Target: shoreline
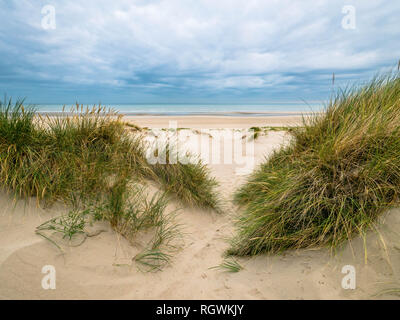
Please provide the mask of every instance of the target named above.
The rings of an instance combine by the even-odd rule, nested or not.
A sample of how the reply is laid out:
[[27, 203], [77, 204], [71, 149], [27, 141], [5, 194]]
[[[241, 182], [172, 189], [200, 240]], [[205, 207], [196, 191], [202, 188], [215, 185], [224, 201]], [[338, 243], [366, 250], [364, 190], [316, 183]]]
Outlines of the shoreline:
[[[103, 111], [109, 111], [114, 112], [119, 115], [126, 116], [144, 116], [148, 117], [152, 116], [157, 117], [172, 117], [170, 116], [184, 117], [188, 116], [201, 117], [215, 116], [224, 117], [263, 117], [286, 116], [310, 116], [310, 115], [322, 113], [322, 111], [311, 112], [309, 111], [227, 111], [205, 112], [123, 112], [116, 110], [110, 109], [106, 109]], [[37, 111], [37, 114], [43, 115], [54, 116], [65, 116], [77, 113], [76, 112], [68, 111]], [[89, 111], [92, 109], [88, 109]]]
[[294, 115], [280, 116], [265, 116], [261, 117], [235, 116], [236, 117], [228, 116], [223, 116], [209, 115], [207, 116], [158, 116], [124, 116], [124, 120], [130, 123], [133, 123], [142, 127], [157, 128], [164, 128], [168, 127], [175, 122], [178, 128], [207, 129], [219, 129], [224, 128], [228, 129], [237, 128], [245, 128], [269, 126], [288, 127], [301, 125], [303, 120], [303, 116]]
[[[253, 127], [286, 127], [301, 126], [304, 120], [314, 114], [300, 114], [296, 112], [291, 112], [283, 113], [279, 112], [277, 113], [266, 113], [261, 115], [257, 115], [245, 113], [238, 113], [233, 116], [219, 113], [202, 115], [151, 115], [141, 114], [143, 115], [119, 114], [117, 112], [116, 116], [122, 116], [123, 121], [143, 127], [152, 128], [171, 128], [175, 127], [175, 122], [177, 128], [208, 129], [247, 129]], [[69, 112], [51, 113], [37, 113], [43, 116], [53, 117], [60, 116], [70, 116], [74, 113]]]

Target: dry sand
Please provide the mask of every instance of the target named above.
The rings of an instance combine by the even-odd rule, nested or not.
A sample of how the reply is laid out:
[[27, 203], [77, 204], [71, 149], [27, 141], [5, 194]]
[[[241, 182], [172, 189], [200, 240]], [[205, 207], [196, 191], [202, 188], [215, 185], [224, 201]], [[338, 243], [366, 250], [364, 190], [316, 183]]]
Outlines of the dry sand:
[[176, 121], [179, 128], [209, 129], [212, 128], [216, 129], [219, 128], [249, 128], [255, 126], [295, 126], [301, 124], [302, 120], [302, 116], [262, 116], [258, 117], [246, 116], [196, 116], [127, 116], [123, 117], [128, 121], [133, 121], [138, 125], [142, 127], [157, 128], [164, 128], [168, 127], [171, 121]]
[[[244, 269], [236, 274], [210, 268], [222, 263], [222, 254], [228, 245], [226, 240], [234, 231], [232, 223], [238, 210], [230, 202], [233, 191], [245, 181], [246, 177], [235, 175], [235, 165], [210, 165], [212, 172], [221, 184], [220, 191], [225, 202], [226, 214], [218, 214], [197, 209], [184, 208], [180, 211], [178, 219], [185, 226], [184, 247], [174, 255], [171, 265], [156, 273], [140, 272], [130, 259], [140, 250], [140, 244], [133, 246], [110, 229], [107, 224], [98, 224], [94, 228], [108, 230], [88, 239], [82, 245], [75, 247], [66, 247], [63, 255], [53, 244], [34, 234], [36, 226], [66, 210], [60, 205], [45, 209], [38, 208], [34, 200], [28, 203], [21, 201], [15, 203], [4, 193], [0, 193], [0, 298], [7, 299], [192, 299], [372, 299], [384, 289], [396, 287], [400, 288], [400, 213], [398, 209], [388, 210], [378, 228], [379, 234], [371, 232], [366, 236], [367, 260], [364, 251], [363, 239], [357, 238], [333, 255], [328, 249], [301, 250], [270, 256], [265, 255], [249, 258], [237, 258]], [[193, 127], [200, 128], [215, 127], [222, 128], [278, 125], [296, 123], [299, 119], [289, 117], [280, 123], [277, 119], [244, 118], [210, 117], [195, 118], [183, 117], [178, 119], [178, 127]], [[270, 132], [255, 141], [254, 155], [257, 163], [290, 138], [285, 132]], [[53, 265], [56, 269], [56, 290], [44, 290], [40, 284], [44, 275], [41, 271], [44, 265]], [[344, 276], [341, 272], [344, 265], [353, 265], [356, 271], [356, 290], [344, 290], [340, 284]], [[168, 118], [143, 117], [134, 122], [142, 126], [155, 127], [168, 126]], [[390, 294], [383, 294], [377, 298], [399, 298]], [[180, 207], [179, 203], [172, 203], [170, 207]]]

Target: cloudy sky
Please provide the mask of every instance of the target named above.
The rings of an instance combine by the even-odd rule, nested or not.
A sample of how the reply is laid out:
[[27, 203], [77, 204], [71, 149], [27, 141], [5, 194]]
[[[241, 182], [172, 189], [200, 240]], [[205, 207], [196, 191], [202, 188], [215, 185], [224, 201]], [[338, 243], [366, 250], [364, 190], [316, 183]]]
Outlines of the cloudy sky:
[[[27, 97], [28, 101], [36, 103], [72, 103], [76, 101], [84, 103], [216, 103], [260, 103], [274, 101], [318, 101], [326, 99], [332, 90], [332, 72], [336, 75], [336, 86], [365, 80], [377, 73], [393, 68], [400, 57], [400, 2], [385, 0], [324, 0], [300, 1], [274, 0], [118, 0], [54, 1], [0, 0], [0, 92], [16, 97]], [[350, 20], [351, 11], [342, 11], [347, 4], [355, 8], [355, 21]], [[55, 8], [55, 30], [50, 10], [42, 10], [47, 4]]]

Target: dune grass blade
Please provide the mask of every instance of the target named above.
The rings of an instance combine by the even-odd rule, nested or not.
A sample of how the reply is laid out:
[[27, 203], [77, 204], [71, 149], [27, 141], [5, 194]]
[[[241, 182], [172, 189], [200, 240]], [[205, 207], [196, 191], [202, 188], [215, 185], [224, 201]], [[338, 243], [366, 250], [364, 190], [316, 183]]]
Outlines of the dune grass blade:
[[389, 288], [381, 290], [380, 292], [374, 295], [374, 297], [379, 297], [383, 295], [391, 295], [395, 296], [400, 297], [400, 288], [398, 287], [396, 288]]
[[211, 267], [210, 269], [217, 269], [228, 272], [234, 273], [239, 272], [239, 271], [244, 269], [243, 266], [241, 266], [237, 260], [232, 258], [227, 258], [219, 265], [215, 267]]
[[61, 252], [62, 253], [64, 253], [64, 251], [60, 245], [56, 243], [56, 242], [46, 235], [41, 231], [36, 230], [35, 233], [51, 243], [58, 248]]
[[147, 272], [154, 272], [159, 271], [163, 268], [170, 263], [171, 256], [168, 254], [164, 253], [157, 249], [151, 249], [153, 250], [148, 250], [135, 256], [134, 260], [142, 266], [141, 270]]
[[264, 252], [280, 252], [284, 250], [327, 245], [334, 248], [356, 234], [363, 233], [370, 228], [384, 210], [399, 203], [400, 187], [400, 79], [398, 73], [387, 76], [377, 77], [366, 85], [340, 92], [328, 103], [325, 114], [317, 114], [309, 120], [304, 120], [304, 127], [294, 129], [292, 142], [274, 153], [251, 176], [247, 182], [235, 193], [235, 201], [244, 209], [237, 222], [238, 233], [227, 253], [238, 255], [253, 255]]

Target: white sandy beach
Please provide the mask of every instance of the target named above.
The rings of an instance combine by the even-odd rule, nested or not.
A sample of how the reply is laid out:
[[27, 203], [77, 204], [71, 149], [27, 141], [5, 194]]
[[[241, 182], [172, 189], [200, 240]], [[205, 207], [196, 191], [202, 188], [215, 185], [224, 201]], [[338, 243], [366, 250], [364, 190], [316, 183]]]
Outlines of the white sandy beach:
[[[357, 238], [334, 255], [327, 249], [301, 250], [273, 256], [262, 255], [255, 257], [237, 259], [245, 269], [237, 273], [224, 272], [218, 269], [209, 269], [222, 263], [224, 250], [228, 247], [227, 239], [234, 231], [233, 225], [238, 209], [230, 203], [233, 192], [245, 181], [246, 177], [235, 175], [235, 165], [210, 165], [213, 174], [220, 183], [219, 189], [224, 201], [225, 213], [221, 214], [190, 208], [182, 208], [177, 219], [184, 225], [184, 246], [174, 255], [171, 265], [156, 273], [146, 273], [138, 270], [131, 258], [141, 250], [140, 238], [135, 246], [130, 245], [126, 240], [110, 229], [107, 223], [100, 223], [92, 228], [106, 231], [88, 239], [80, 246], [66, 246], [64, 255], [51, 243], [35, 234], [35, 228], [45, 221], [64, 212], [63, 206], [59, 205], [44, 209], [36, 206], [35, 199], [28, 203], [21, 201], [15, 203], [4, 192], [0, 193], [0, 298], [5, 299], [344, 299], [399, 298], [390, 294], [375, 295], [386, 289], [400, 286], [400, 209], [392, 209], [383, 215], [382, 222], [378, 227], [379, 233], [367, 233], [365, 252], [362, 238]], [[178, 127], [193, 128], [248, 128], [254, 126], [283, 126], [300, 124], [301, 117], [143, 117], [126, 118], [143, 127], [168, 127], [169, 120], [178, 120]], [[258, 164], [276, 148], [289, 139], [289, 135], [282, 131], [271, 131], [255, 140], [255, 159]], [[56, 290], [44, 290], [40, 284], [44, 275], [40, 272], [45, 265], [53, 265], [56, 269]], [[356, 269], [356, 290], [346, 290], [342, 288], [342, 267], [350, 264]], [[174, 202], [169, 208], [181, 208], [180, 204]]]
[[163, 128], [168, 127], [171, 121], [176, 121], [179, 128], [208, 129], [231, 128], [247, 128], [259, 126], [294, 126], [302, 124], [302, 116], [248, 116], [202, 116], [196, 115], [194, 116], [125, 116], [124, 120], [131, 121], [142, 127], [157, 128]]

